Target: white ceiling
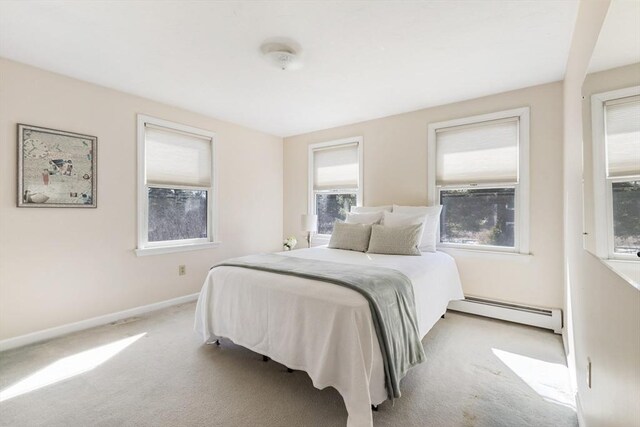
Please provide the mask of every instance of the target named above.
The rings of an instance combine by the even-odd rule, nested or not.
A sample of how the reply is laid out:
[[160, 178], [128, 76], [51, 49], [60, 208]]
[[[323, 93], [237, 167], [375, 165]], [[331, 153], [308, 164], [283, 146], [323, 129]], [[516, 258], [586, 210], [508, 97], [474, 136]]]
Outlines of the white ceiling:
[[596, 72], [640, 62], [640, 0], [613, 0], [608, 11], [589, 65], [589, 72]]
[[[420, 2], [362, 1], [280, 1], [258, 2], [169, 1], [163, 2], [139, 1], [0, 1], [0, 56], [152, 99], [281, 136], [288, 136], [563, 79], [578, 4], [576, 0], [527, 1], [517, 0], [478, 1], [424, 1]], [[303, 47], [304, 68], [286, 73], [270, 65], [258, 53], [263, 40], [274, 37], [290, 37]]]

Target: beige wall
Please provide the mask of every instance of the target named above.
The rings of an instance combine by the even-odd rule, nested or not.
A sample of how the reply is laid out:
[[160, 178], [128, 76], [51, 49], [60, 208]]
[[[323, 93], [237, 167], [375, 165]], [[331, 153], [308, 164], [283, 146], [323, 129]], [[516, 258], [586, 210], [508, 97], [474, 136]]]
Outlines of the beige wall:
[[[0, 339], [6, 338], [197, 292], [201, 287], [208, 269], [215, 262], [235, 255], [280, 249], [282, 232], [282, 139], [176, 108], [9, 61], [0, 60], [0, 262]], [[217, 132], [219, 192], [219, 237], [222, 242], [220, 248], [175, 254], [136, 257], [133, 251], [136, 246], [136, 113], [142, 113]], [[42, 209], [16, 208], [16, 126], [18, 122], [98, 136], [98, 209]], [[186, 264], [187, 275], [178, 277], [178, 264]]]
[[308, 144], [353, 136], [364, 136], [364, 205], [396, 204], [425, 205], [427, 198], [427, 127], [429, 123], [526, 106], [531, 106], [530, 160], [531, 168], [531, 251], [534, 256], [496, 255], [461, 253], [455, 256], [460, 270], [464, 289], [466, 294], [540, 306], [562, 307], [562, 157], [562, 83], [553, 83], [461, 102], [287, 138], [284, 144], [284, 235], [299, 234], [299, 215], [307, 211], [307, 162]]
[[[570, 365], [574, 371], [582, 417], [586, 427], [618, 427], [640, 426], [640, 313], [640, 292], [610, 270], [598, 259], [583, 249], [582, 227], [583, 211], [582, 181], [583, 177], [580, 155], [583, 149], [581, 89], [590, 58], [609, 5], [609, 1], [582, 1], [580, 7], [568, 62], [564, 86], [564, 201], [565, 280], [566, 302], [565, 334], [567, 339]], [[587, 387], [586, 379], [587, 358], [592, 361], [592, 388]], [[615, 87], [619, 82], [611, 81], [611, 88]]]
[[634, 64], [587, 75], [582, 86], [583, 106], [582, 116], [583, 134], [583, 154], [584, 166], [583, 170], [584, 182], [584, 220], [585, 224], [584, 231], [588, 233], [585, 237], [585, 248], [595, 254], [595, 231], [593, 187], [593, 155], [591, 113], [591, 95], [633, 86], [640, 85], [640, 63]]

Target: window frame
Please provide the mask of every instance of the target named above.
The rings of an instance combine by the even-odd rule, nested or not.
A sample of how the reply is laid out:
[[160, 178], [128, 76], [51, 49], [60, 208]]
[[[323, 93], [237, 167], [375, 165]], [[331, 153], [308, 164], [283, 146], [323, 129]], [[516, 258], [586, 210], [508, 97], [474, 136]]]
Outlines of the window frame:
[[[316, 215], [316, 194], [356, 194], [356, 206], [363, 206], [363, 179], [364, 175], [363, 158], [363, 136], [352, 137], [312, 144], [308, 145], [308, 206], [307, 213]], [[314, 190], [314, 150], [323, 149], [353, 144], [356, 143], [358, 148], [358, 187], [353, 189]], [[323, 244], [328, 242], [330, 238], [330, 234], [319, 234], [315, 233], [314, 238], [318, 240]]]
[[[137, 118], [137, 137], [138, 153], [137, 166], [138, 170], [137, 185], [137, 206], [138, 230], [136, 255], [141, 256], [212, 248], [219, 246], [218, 235], [218, 185], [216, 161], [216, 134], [213, 132], [138, 113]], [[211, 140], [211, 186], [201, 186], [158, 184], [147, 184], [146, 179], [146, 151], [145, 130], [146, 124], [167, 129], [179, 133], [184, 133]], [[148, 242], [148, 221], [149, 213], [148, 194], [149, 188], [175, 189], [201, 191], [207, 191], [207, 238], [184, 239], [153, 242]]]
[[607, 178], [607, 163], [605, 125], [605, 104], [609, 101], [640, 95], [640, 85], [594, 94], [591, 97], [592, 150], [593, 158], [593, 169], [594, 223], [594, 227], [596, 253], [601, 259], [634, 261], [639, 259], [636, 254], [615, 253], [615, 236], [613, 214], [613, 187], [614, 183], [640, 180], [640, 175], [635, 175]]
[[[437, 248], [446, 249], [461, 249], [473, 251], [529, 255], [530, 217], [529, 151], [530, 107], [522, 107], [513, 109], [466, 117], [428, 124], [427, 159], [427, 189], [429, 205], [440, 205], [440, 194], [442, 190], [457, 190], [486, 188], [490, 189], [515, 188], [514, 203], [514, 247], [506, 247], [490, 245], [478, 245], [442, 242], [440, 240], [440, 226], [437, 230]], [[473, 183], [449, 185], [436, 185], [436, 139], [438, 130], [462, 126], [477, 125], [487, 122], [515, 118], [518, 122], [518, 183]]]

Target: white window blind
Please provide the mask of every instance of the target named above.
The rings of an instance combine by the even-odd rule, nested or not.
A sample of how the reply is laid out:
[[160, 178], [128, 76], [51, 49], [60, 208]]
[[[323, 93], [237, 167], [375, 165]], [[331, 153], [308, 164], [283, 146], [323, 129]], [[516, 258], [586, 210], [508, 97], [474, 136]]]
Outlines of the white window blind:
[[148, 184], [163, 184], [209, 187], [211, 186], [212, 166], [212, 148], [211, 139], [190, 134], [149, 125], [145, 125], [145, 143], [146, 179]]
[[318, 191], [354, 188], [358, 188], [359, 173], [358, 150], [358, 143], [354, 143], [328, 148], [321, 148], [314, 150], [313, 155], [314, 179], [314, 190]]
[[611, 101], [605, 102], [605, 110], [607, 170], [607, 177], [611, 178], [636, 175], [640, 175], [640, 95]]
[[514, 117], [477, 124], [440, 129], [436, 133], [436, 185], [448, 185], [478, 183], [518, 183], [518, 119]]

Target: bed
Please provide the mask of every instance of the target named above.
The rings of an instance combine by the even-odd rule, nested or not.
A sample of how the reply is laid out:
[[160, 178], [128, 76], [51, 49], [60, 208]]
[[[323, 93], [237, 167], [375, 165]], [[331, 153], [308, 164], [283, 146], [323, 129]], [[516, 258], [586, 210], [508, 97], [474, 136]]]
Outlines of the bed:
[[[377, 405], [388, 399], [382, 356], [369, 305], [365, 298], [354, 290], [321, 281], [274, 273], [229, 266], [219, 266], [210, 270], [199, 297], [196, 310], [195, 329], [204, 342], [210, 343], [223, 337], [276, 361], [290, 368], [307, 372], [317, 389], [333, 386], [343, 397], [348, 414], [347, 426], [351, 427], [372, 426], [371, 405]], [[279, 253], [285, 256], [374, 267], [385, 267], [399, 271], [410, 279], [414, 291], [419, 338], [423, 338], [445, 312], [449, 301], [464, 298], [457, 268], [454, 259], [443, 252], [426, 252], [418, 256], [383, 255], [317, 247]]]

